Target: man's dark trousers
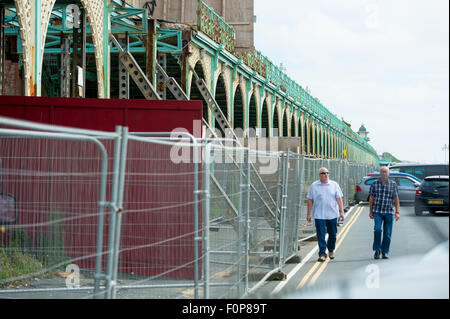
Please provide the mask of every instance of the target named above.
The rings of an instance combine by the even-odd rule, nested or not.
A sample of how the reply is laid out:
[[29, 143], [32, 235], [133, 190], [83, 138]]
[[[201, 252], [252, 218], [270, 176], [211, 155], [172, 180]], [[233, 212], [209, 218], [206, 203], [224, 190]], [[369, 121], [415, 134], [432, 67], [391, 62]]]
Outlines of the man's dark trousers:
[[[327, 258], [326, 249], [331, 252], [335, 250], [336, 239], [337, 229], [337, 218], [328, 220], [322, 219], [315, 219], [316, 232], [319, 248], [319, 256], [323, 255]], [[330, 234], [326, 242], [325, 237], [326, 233]]]

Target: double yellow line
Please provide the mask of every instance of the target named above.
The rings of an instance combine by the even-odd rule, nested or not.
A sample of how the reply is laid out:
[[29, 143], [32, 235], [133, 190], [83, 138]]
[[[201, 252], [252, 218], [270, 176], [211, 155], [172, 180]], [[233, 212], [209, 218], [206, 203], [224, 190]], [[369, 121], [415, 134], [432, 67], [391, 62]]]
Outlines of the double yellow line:
[[[304, 277], [302, 279], [300, 283], [296, 289], [301, 289], [307, 282], [316, 269], [320, 266], [318, 270], [311, 279], [311, 280], [308, 286], [314, 285], [317, 279], [326, 267], [330, 260], [328, 257], [325, 262], [321, 262], [317, 261]], [[341, 231], [337, 235], [337, 241], [335, 251], [336, 252], [342, 243], [348, 232], [352, 226], [356, 221], [361, 213], [365, 207], [358, 207], [357, 211], [354, 213], [350, 219], [345, 225]]]

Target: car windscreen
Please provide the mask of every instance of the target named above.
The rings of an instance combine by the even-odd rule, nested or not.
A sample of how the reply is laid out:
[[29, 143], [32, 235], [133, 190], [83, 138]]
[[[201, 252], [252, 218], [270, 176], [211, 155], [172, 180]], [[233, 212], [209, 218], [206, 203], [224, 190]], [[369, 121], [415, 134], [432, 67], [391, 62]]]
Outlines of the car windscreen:
[[431, 166], [423, 165], [409, 165], [411, 166], [406, 166], [394, 167], [390, 168], [390, 172], [393, 173], [397, 172], [402, 173], [407, 173], [413, 175], [422, 180], [427, 176], [440, 175], [448, 175], [449, 169], [449, 165], [429, 165]]
[[435, 166], [427, 167], [425, 172], [427, 176], [438, 175], [448, 175], [448, 173], [449, 169], [447, 165], [437, 165], [439, 166]]
[[447, 180], [428, 180], [424, 182], [423, 187], [436, 188], [448, 188], [449, 186], [449, 181]]

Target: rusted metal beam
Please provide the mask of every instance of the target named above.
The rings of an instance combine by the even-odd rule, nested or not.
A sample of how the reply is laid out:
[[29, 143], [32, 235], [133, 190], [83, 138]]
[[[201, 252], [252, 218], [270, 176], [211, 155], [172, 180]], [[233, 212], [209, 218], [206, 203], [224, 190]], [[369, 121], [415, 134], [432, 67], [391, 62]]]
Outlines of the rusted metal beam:
[[5, 43], [6, 45], [5, 38], [4, 26], [5, 14], [5, 7], [1, 5], [0, 6], [0, 95], [3, 95], [3, 81], [5, 69]]
[[182, 53], [180, 57], [181, 71], [181, 82], [180, 84], [183, 91], [187, 94], [188, 90], [189, 63], [188, 60], [191, 52], [189, 50], [189, 45], [188, 45], [191, 40], [192, 32], [191, 30], [186, 30], [182, 32]]
[[157, 21], [154, 19], [150, 19], [147, 21], [148, 25], [148, 31], [146, 45], [146, 76], [151, 82], [154, 87], [156, 87], [156, 65], [157, 43]]
[[70, 97], [70, 39], [66, 35], [61, 34], [61, 57], [60, 80], [61, 85], [60, 90], [60, 97]]
[[72, 76], [72, 97], [85, 97], [85, 89], [86, 67], [86, 16], [84, 10], [81, 10], [80, 15], [80, 22], [77, 29], [74, 23], [73, 34], [73, 63]]
[[[118, 65], [119, 63], [119, 99], [129, 99], [129, 73], [126, 67], [119, 58]], [[129, 51], [129, 36], [128, 32], [126, 32], [125, 37], [125, 43], [126, 51]]]

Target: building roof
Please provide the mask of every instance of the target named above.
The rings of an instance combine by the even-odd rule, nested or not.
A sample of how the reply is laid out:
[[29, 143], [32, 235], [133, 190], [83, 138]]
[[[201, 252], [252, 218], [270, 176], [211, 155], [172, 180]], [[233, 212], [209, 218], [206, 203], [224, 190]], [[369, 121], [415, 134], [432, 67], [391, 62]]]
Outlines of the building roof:
[[361, 127], [360, 127], [358, 132], [367, 132], [366, 127], [365, 129], [364, 124], [362, 124]]

